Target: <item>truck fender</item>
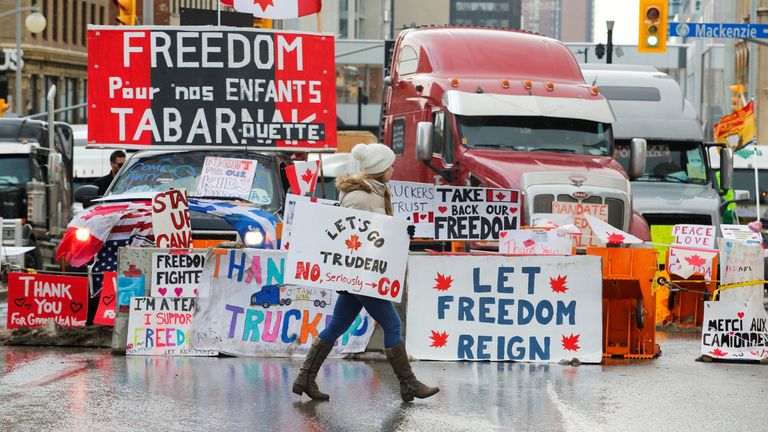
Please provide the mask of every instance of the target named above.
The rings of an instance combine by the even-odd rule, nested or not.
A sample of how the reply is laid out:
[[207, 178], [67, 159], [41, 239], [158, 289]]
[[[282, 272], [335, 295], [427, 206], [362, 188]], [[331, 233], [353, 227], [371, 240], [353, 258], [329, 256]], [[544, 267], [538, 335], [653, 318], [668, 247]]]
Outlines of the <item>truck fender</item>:
[[633, 211], [630, 223], [629, 232], [636, 237], [644, 241], [651, 241], [650, 229], [647, 223], [644, 219], [640, 213]]

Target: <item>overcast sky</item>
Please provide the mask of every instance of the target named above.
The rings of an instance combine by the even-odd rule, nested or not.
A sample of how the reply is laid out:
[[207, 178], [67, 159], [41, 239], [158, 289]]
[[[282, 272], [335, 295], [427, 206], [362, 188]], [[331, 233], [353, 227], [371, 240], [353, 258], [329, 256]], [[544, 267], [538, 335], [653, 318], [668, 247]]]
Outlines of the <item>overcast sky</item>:
[[607, 36], [606, 21], [611, 20], [615, 21], [613, 35], [613, 40], [614, 44], [636, 44], [637, 42], [639, 0], [595, 0], [594, 37], [594, 42], [607, 43]]

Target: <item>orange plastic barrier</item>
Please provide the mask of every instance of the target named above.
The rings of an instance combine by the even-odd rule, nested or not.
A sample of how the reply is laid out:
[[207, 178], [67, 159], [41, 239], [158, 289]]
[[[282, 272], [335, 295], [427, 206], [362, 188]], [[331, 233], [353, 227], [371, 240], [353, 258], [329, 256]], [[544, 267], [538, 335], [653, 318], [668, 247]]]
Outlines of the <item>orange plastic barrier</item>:
[[656, 249], [632, 248], [618, 248], [592, 247], [587, 249], [587, 254], [601, 256], [603, 271], [603, 332], [604, 342], [603, 357], [620, 356], [626, 358], [652, 358], [660, 354], [660, 349], [656, 343], [655, 309], [656, 305], [655, 296], [652, 292], [652, 283], [657, 267], [657, 253]]
[[[665, 325], [675, 325], [679, 327], [694, 327], [701, 326], [703, 322], [704, 305], [704, 301], [709, 299], [716, 289], [718, 284], [714, 282], [718, 277], [718, 261], [717, 256], [714, 256], [712, 266], [712, 275], [708, 280], [702, 273], [696, 273], [687, 279], [670, 272], [670, 279], [683, 290], [670, 292], [667, 307], [670, 312], [670, 316], [662, 323]], [[667, 262], [669, 262], [669, 253], [667, 253]]]

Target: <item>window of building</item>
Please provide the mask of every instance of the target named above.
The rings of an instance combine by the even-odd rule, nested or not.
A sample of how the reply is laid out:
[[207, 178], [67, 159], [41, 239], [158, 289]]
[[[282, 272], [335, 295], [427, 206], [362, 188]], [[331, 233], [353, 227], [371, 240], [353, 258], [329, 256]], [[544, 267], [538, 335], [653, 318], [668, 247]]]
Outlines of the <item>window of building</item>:
[[29, 85], [29, 94], [28, 115], [30, 115], [38, 112], [38, 99], [37, 94], [39, 85], [38, 82], [38, 77], [35, 75], [31, 75]]
[[80, 35], [81, 34], [80, 44], [83, 46], [87, 46], [87, 23], [88, 25], [87, 16], [87, 12], [88, 6], [86, 2], [82, 2], [81, 5]]
[[348, 29], [348, 0], [339, 0], [339, 33], [341, 38], [349, 38]]
[[[75, 105], [76, 97], [76, 82], [75, 78], [65, 78], [65, 96], [64, 107], [70, 107]], [[64, 112], [64, 117], [68, 123], [74, 123], [75, 111], [73, 110], [69, 110]]]
[[71, 16], [69, 13], [64, 13], [61, 18], [62, 24], [62, 42], [64, 43], [68, 43], [70, 39], [69, 36], [69, 24]]
[[[87, 80], [80, 80], [79, 91], [78, 103], [83, 103], [87, 102]], [[85, 106], [78, 109], [78, 119], [79, 123], [87, 123], [87, 109]]]
[[59, 10], [59, 0], [53, 0], [53, 6], [52, 10], [53, 10], [52, 16], [50, 20], [48, 20], [48, 25], [51, 25], [52, 29], [52, 35], [51, 40], [56, 41], [60, 40], [58, 33], [59, 28], [58, 24]]
[[106, 24], [105, 12], [105, 8], [104, 6], [100, 6], [99, 9], [99, 24], [103, 25]]
[[404, 46], [400, 51], [398, 58], [397, 71], [398, 75], [407, 75], [416, 72], [418, 65], [418, 54], [415, 49], [409, 46]]

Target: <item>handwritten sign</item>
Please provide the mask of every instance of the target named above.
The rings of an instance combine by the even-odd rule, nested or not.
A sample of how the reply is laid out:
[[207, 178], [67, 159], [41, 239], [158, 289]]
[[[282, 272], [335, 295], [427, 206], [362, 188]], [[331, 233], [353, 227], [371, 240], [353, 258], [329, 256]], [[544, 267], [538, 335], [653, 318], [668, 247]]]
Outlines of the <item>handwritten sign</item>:
[[570, 235], [549, 230], [531, 229], [525, 230], [515, 230], [503, 231], [500, 233], [499, 248], [499, 252], [504, 254], [521, 255], [571, 255], [573, 246], [573, 240]]
[[706, 249], [715, 249], [716, 231], [715, 226], [684, 224], [678, 224], [673, 227], [672, 233], [674, 237], [674, 241], [676, 245]]
[[754, 232], [745, 225], [720, 224], [720, 226], [723, 238], [741, 241], [747, 243], [758, 244], [762, 244], [762, 236], [758, 233]]
[[185, 27], [148, 27], [100, 26], [88, 32], [88, 144], [114, 144], [121, 147], [145, 148], [149, 146], [236, 146], [254, 148], [286, 147], [291, 150], [336, 148], [336, 93], [333, 35], [239, 28]]
[[704, 306], [704, 315], [702, 329], [701, 354], [719, 359], [740, 360], [757, 360], [768, 359], [768, 315], [764, 309], [762, 300], [758, 302], [750, 301], [724, 301], [705, 301]]
[[184, 249], [192, 247], [192, 241], [191, 224], [188, 203], [188, 196], [186, 190], [172, 189], [168, 191], [158, 193], [153, 197], [152, 204], [152, 221], [155, 238], [155, 243], [158, 248], [175, 248]]
[[554, 362], [575, 358], [588, 363], [599, 363], [602, 359], [602, 304], [601, 260], [598, 256], [538, 257], [412, 255], [409, 259], [409, 268], [418, 270], [408, 272], [408, 286], [419, 288], [408, 290], [406, 340], [408, 354], [420, 359], [443, 360]]
[[251, 194], [253, 180], [256, 170], [257, 160], [215, 157], [207, 156], [204, 161], [197, 189], [197, 196], [216, 197], [238, 197], [248, 200]]
[[468, 187], [435, 186], [435, 238], [439, 240], [498, 240], [500, 231], [517, 229], [519, 224], [519, 194], [517, 190]]
[[431, 238], [435, 235], [434, 226], [434, 210], [435, 188], [434, 184], [398, 181], [389, 181], [389, 187], [392, 197], [392, 207], [394, 217], [404, 220], [410, 225], [414, 225], [415, 229], [414, 237], [425, 238]]
[[11, 329], [23, 326], [29, 327], [44, 326], [48, 320], [53, 320], [59, 325], [69, 327], [84, 327], [87, 319], [88, 295], [88, 278], [57, 275], [14, 273], [8, 273], [8, 299], [7, 328]]
[[358, 294], [400, 302], [402, 295], [409, 242], [405, 222], [385, 215], [345, 208], [298, 202], [296, 206], [292, 236], [286, 266], [286, 283], [314, 287], [347, 291]]
[[581, 203], [563, 202], [554, 201], [552, 204], [552, 213], [573, 215], [574, 219], [574, 225], [581, 230], [582, 236], [576, 238], [576, 247], [602, 246], [602, 242], [594, 235], [592, 229], [584, 216], [587, 215], [593, 216], [605, 222], [608, 222], [608, 206], [604, 204]]
[[673, 245], [669, 249], [669, 258], [667, 266], [668, 273], [687, 279], [696, 273], [702, 274], [705, 280], [712, 280], [713, 259], [717, 254], [717, 250], [710, 250], [697, 248], [693, 249]]
[[747, 282], [756, 281], [753, 285], [743, 286], [722, 290], [720, 294], [720, 300], [727, 301], [745, 301], [762, 302], [764, 289], [762, 281], [764, 277], [764, 254], [760, 245], [745, 243], [741, 241], [726, 239], [720, 242], [719, 254], [720, 270], [720, 284], [724, 285]]
[[281, 249], [289, 249], [290, 245], [290, 240], [296, 204], [298, 202], [308, 202], [325, 205], [339, 206], [338, 201], [320, 198], [316, 198], [302, 195], [291, 194], [287, 194], [283, 216], [283, 222], [281, 242], [280, 245]]
[[216, 351], [206, 350], [198, 350], [191, 348], [189, 328], [192, 324], [193, 314], [196, 304], [196, 298], [175, 298], [131, 297], [126, 348], [126, 355], [153, 355], [206, 356], [217, 355]]
[[152, 260], [151, 297], [197, 297], [200, 278], [205, 262], [205, 254], [199, 253], [180, 254], [176, 253], [152, 253]]
[[105, 272], [103, 276], [103, 282], [97, 310], [93, 320], [94, 324], [110, 326], [114, 326], [116, 311], [117, 297], [116, 293], [117, 281], [117, 272]]
[[[280, 356], [305, 355], [313, 341], [329, 322], [338, 296], [333, 290], [311, 287], [283, 285], [285, 273], [288, 269], [285, 262], [287, 252], [250, 249], [213, 249], [203, 272], [202, 284], [207, 285], [212, 297], [200, 300], [200, 305], [194, 315], [192, 330], [192, 347], [204, 350], [213, 350], [232, 355], [245, 356]], [[331, 355], [364, 352], [375, 327], [372, 319], [363, 309], [332, 349]]]

